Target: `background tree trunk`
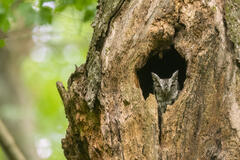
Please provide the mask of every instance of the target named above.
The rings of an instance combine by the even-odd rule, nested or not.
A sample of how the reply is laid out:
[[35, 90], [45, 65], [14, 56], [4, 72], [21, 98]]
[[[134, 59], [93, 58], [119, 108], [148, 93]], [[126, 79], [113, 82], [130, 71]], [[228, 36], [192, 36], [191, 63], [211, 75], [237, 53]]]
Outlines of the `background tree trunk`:
[[[99, 0], [96, 18], [93, 24], [94, 32], [86, 64], [76, 68], [76, 72], [71, 75], [68, 84], [68, 91], [65, 90], [62, 84], [58, 81], [57, 86], [64, 103], [66, 113], [69, 123], [65, 139], [61, 140], [66, 158], [70, 160], [79, 159], [85, 160], [90, 159], [123, 159], [127, 160], [140, 159], [152, 160], [163, 159], [227, 159], [236, 160], [240, 159], [240, 97], [240, 67], [238, 59], [240, 55], [240, 26], [239, 22], [240, 8], [240, 2], [236, 0], [223, 1], [223, 0], [202, 1], [183, 0], [134, 0], [130, 1], [120, 0], [113, 1]], [[158, 105], [153, 92], [151, 76], [151, 72], [155, 72], [162, 78], [168, 78], [175, 70], [179, 70], [179, 80], [181, 91], [175, 103], [168, 106], [160, 122], [158, 116]]]
[[[13, 30], [7, 34], [6, 42], [6, 46], [0, 49], [0, 118], [4, 123], [13, 137], [16, 141], [17, 145], [23, 153], [27, 159], [31, 159], [38, 160], [37, 154], [35, 149], [33, 135], [34, 127], [33, 118], [33, 109], [32, 104], [31, 97], [27, 91], [26, 87], [23, 82], [22, 79], [20, 68], [22, 61], [27, 55], [33, 44], [31, 34], [32, 36], [32, 30], [18, 23], [18, 27]], [[11, 110], [19, 114], [8, 114]]]

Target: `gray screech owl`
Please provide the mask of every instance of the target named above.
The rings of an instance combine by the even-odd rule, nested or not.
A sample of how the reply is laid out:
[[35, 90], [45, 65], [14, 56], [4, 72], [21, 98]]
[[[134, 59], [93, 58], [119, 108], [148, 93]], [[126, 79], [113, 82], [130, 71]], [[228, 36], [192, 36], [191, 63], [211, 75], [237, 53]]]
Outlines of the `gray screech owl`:
[[153, 84], [153, 88], [154, 92], [158, 105], [160, 114], [163, 114], [166, 110], [167, 105], [171, 105], [177, 99], [179, 91], [178, 88], [179, 88], [178, 79], [178, 71], [174, 72], [171, 78], [167, 79], [161, 79], [157, 74], [153, 73], [150, 74], [152, 74]]

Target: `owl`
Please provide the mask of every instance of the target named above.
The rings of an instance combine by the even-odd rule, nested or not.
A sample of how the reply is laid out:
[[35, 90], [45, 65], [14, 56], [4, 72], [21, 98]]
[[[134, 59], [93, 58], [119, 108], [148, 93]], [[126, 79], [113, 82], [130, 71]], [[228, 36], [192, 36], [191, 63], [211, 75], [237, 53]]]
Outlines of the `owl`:
[[179, 91], [178, 76], [178, 71], [177, 71], [172, 74], [171, 78], [166, 79], [162, 79], [156, 74], [152, 72], [153, 88], [154, 93], [158, 104], [159, 110], [159, 111], [162, 115], [166, 110], [167, 105], [171, 105], [177, 99]]

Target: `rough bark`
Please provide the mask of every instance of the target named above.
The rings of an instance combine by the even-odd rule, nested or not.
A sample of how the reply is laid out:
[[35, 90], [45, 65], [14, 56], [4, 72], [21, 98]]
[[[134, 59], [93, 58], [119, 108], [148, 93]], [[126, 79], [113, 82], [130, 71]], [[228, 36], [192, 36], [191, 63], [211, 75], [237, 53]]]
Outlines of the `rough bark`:
[[[104, 159], [123, 159], [127, 160], [136, 159], [156, 160], [161, 159], [231, 159], [236, 160], [240, 159], [240, 124], [239, 120], [240, 114], [240, 89], [239, 44], [240, 40], [239, 29], [240, 2], [236, 0], [225, 1], [221, 0], [183, 0], [135, 0], [129, 1], [123, 0], [113, 1], [100, 0], [94, 25], [94, 32], [86, 64], [76, 67], [76, 71], [70, 76], [67, 92], [59, 81], [57, 86], [63, 101], [69, 124], [65, 138], [61, 141], [66, 158], [70, 160], [79, 159]], [[144, 91], [144, 85], [148, 86], [153, 82], [141, 81], [141, 77], [148, 76], [152, 73], [148, 71], [163, 71], [167, 68], [153, 68], [144, 72], [142, 76], [137, 73], [148, 63], [150, 58], [159, 55], [168, 50], [164, 55], [169, 54], [174, 51], [181, 55], [187, 62], [186, 79], [177, 100], [173, 104], [168, 106], [160, 122], [158, 119], [157, 102], [151, 88]], [[174, 69], [181, 69], [181, 65]]]

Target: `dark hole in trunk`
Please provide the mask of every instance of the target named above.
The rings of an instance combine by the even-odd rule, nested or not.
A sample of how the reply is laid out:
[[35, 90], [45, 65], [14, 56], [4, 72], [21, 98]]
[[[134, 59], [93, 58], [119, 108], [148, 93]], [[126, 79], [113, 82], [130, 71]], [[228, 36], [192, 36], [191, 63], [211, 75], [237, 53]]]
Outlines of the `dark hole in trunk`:
[[138, 70], [137, 71], [137, 75], [139, 80], [143, 95], [145, 99], [149, 96], [149, 93], [153, 93], [153, 80], [152, 82], [151, 72], [152, 72], [156, 73], [159, 77], [163, 79], [171, 77], [173, 73], [177, 70], [179, 70], [178, 77], [179, 87], [180, 91], [183, 87], [184, 82], [186, 78], [186, 70], [187, 64], [184, 58], [179, 55], [179, 54], [173, 46], [171, 46], [170, 49], [164, 50], [161, 53], [162, 56], [159, 56], [159, 53], [152, 54], [149, 58], [147, 62], [144, 67]]

